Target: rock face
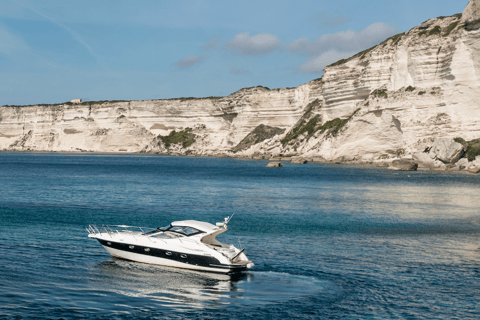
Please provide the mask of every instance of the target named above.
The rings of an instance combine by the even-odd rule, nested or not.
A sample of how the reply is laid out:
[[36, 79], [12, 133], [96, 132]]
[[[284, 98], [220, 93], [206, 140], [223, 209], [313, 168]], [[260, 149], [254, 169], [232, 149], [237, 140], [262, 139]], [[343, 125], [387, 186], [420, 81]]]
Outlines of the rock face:
[[[271, 159], [288, 157], [321, 158], [327, 161], [350, 162], [392, 161], [410, 155], [426, 166], [442, 167], [458, 160], [459, 146], [451, 142], [443, 154], [437, 148], [431, 161], [421, 154], [433, 147], [437, 139], [458, 137], [470, 142], [480, 137], [480, 49], [479, 0], [471, 0], [463, 14], [431, 19], [404, 33], [391, 37], [375, 47], [326, 67], [324, 76], [296, 88], [270, 90], [263, 87], [246, 88], [222, 98], [184, 99], [120, 102], [86, 102], [74, 104], [23, 106], [4, 106], [0, 108], [0, 150], [79, 151], [173, 153], [188, 155], [220, 155]], [[467, 152], [470, 162], [476, 156]]]
[[472, 22], [478, 20], [480, 20], [480, 0], [473, 0], [471, 1], [470, 1], [463, 13], [462, 20], [462, 22]]

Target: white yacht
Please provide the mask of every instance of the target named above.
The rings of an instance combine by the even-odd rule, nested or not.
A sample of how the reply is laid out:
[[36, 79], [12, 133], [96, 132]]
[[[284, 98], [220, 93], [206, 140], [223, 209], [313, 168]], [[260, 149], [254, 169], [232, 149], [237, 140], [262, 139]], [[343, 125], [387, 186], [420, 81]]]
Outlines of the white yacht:
[[221, 243], [215, 237], [228, 230], [227, 224], [231, 218], [225, 218], [224, 222], [214, 224], [191, 220], [172, 222], [170, 226], [156, 229], [125, 226], [103, 226], [90, 225], [87, 229], [90, 238], [97, 239], [100, 243], [112, 256], [123, 259], [146, 263], [175, 267], [229, 274], [241, 272], [253, 267], [255, 265], [246, 256], [243, 249]]

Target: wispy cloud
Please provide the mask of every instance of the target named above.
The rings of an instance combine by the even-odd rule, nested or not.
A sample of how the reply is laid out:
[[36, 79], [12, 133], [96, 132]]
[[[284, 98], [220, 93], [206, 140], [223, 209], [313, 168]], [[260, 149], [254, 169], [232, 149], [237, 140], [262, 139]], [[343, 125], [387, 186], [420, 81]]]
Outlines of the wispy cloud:
[[237, 55], [263, 55], [275, 50], [281, 46], [281, 42], [275, 35], [269, 34], [259, 34], [255, 36], [251, 37], [248, 32], [235, 35], [233, 40], [229, 41], [225, 46], [226, 50], [232, 54]]
[[64, 24], [37, 10], [32, 6], [27, 6], [26, 4], [19, 2], [15, 2], [15, 4], [17, 4], [26, 9], [31, 11], [40, 16], [48, 20], [64, 30], [77, 42], [84, 46], [90, 54], [101, 67], [106, 70], [107, 68], [100, 63], [97, 55], [88, 43], [84, 41], [82, 37], [75, 32], [70, 28]]
[[186, 56], [175, 62], [175, 65], [180, 69], [184, 69], [189, 68], [195, 65], [196, 64], [203, 62], [205, 59], [205, 57], [200, 55], [194, 55], [192, 56]]
[[319, 23], [319, 28], [326, 27], [335, 27], [346, 24], [347, 23], [351, 21], [351, 19], [340, 15], [341, 14], [327, 14], [326, 12], [322, 12], [315, 16], [315, 20]]
[[250, 70], [246, 69], [247, 68], [233, 66], [229, 71], [229, 73], [237, 75], [242, 75], [251, 74]]
[[286, 46], [290, 52], [308, 56], [309, 60], [297, 68], [299, 71], [309, 73], [317, 73], [322, 71], [325, 66], [340, 59], [349, 57], [382, 41], [395, 33], [395, 28], [389, 26], [383, 23], [374, 23], [363, 30], [357, 31], [348, 31], [324, 35], [314, 40], [310, 41], [306, 38], [302, 38], [294, 41]]
[[211, 50], [216, 48], [219, 43], [220, 39], [217, 37], [215, 37], [202, 47], [206, 50]]
[[28, 46], [26, 45], [22, 39], [14, 35], [7, 31], [4, 27], [0, 25], [0, 53], [6, 54], [7, 55], [11, 55], [16, 53], [17, 52], [28, 50]]

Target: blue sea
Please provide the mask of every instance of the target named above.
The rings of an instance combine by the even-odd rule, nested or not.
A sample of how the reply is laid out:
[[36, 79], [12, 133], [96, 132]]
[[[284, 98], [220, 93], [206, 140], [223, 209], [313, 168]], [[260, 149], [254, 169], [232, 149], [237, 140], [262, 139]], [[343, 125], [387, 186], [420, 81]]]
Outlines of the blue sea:
[[[0, 319], [248, 319], [480, 319], [480, 176], [457, 173], [419, 171], [415, 172], [395, 172], [382, 168], [320, 164], [297, 165], [286, 163], [283, 168], [265, 168], [267, 161], [238, 159], [178, 157], [151, 155], [62, 154], [50, 153], [4, 153], [0, 154]], [[86, 227], [90, 224], [116, 224], [149, 227], [163, 227], [173, 221], [191, 219], [215, 223], [235, 213], [228, 230], [219, 240], [246, 249], [245, 253], [256, 264], [253, 269], [239, 276], [229, 276], [183, 270], [113, 259], [95, 240], [87, 238]]]

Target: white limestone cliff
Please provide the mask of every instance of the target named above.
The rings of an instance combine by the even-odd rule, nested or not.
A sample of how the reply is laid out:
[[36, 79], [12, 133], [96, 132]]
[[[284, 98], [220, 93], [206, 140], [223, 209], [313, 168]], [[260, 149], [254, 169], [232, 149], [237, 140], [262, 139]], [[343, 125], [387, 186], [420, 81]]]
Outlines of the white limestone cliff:
[[471, 22], [476, 21], [480, 19], [480, 1], [478, 0], [473, 0], [468, 3], [468, 4], [462, 15], [462, 22]]
[[229, 151], [251, 131], [261, 124], [287, 129], [292, 126], [303, 113], [304, 105], [321, 95], [320, 84], [313, 83], [290, 89], [270, 89], [261, 87], [247, 88], [222, 98], [156, 100], [144, 101], [90, 103], [31, 106], [5, 106], [0, 108], [0, 149], [5, 150], [118, 152], [139, 152], [143, 151], [160, 152], [177, 151], [186, 152], [175, 145], [168, 151], [161, 143], [152, 145], [153, 140], [159, 135], [165, 136], [174, 130], [178, 132], [191, 127], [196, 137], [194, 145], [189, 148], [195, 154], [216, 154]]
[[[295, 88], [275, 89], [260, 87], [242, 89], [226, 97], [212, 98], [93, 103], [14, 107], [6, 106], [0, 108], [0, 150], [77, 151], [112, 152], [144, 152], [255, 157], [299, 156], [337, 161], [386, 161], [419, 153], [432, 146], [435, 139], [459, 137], [468, 140], [480, 138], [480, 0], [471, 0], [463, 14], [429, 20], [403, 34], [392, 37], [375, 47], [327, 67], [323, 77]], [[232, 149], [261, 124], [285, 130], [283, 134], [250, 144], [248, 148], [232, 153]], [[187, 127], [195, 137], [193, 144], [165, 143], [165, 138], [173, 131], [186, 133]]]
[[[346, 61], [342, 61], [326, 68], [323, 83], [324, 104], [317, 112], [323, 123], [336, 118], [347, 119], [355, 110], [360, 109], [341, 129], [339, 133], [335, 136], [321, 130], [310, 137], [304, 135], [290, 142], [291, 148], [286, 148], [286, 154], [296, 151], [311, 157], [322, 157], [329, 160], [359, 160], [392, 159], [406, 154], [410, 155], [432, 145], [435, 139], [445, 137], [459, 137], [470, 140], [480, 137], [480, 26], [467, 27], [459, 15], [429, 20], [407, 32], [391, 38], [369, 51], [361, 53]], [[470, 8], [479, 1], [475, 0], [468, 4]]]

